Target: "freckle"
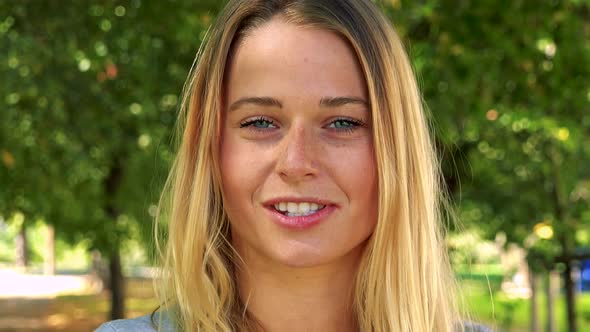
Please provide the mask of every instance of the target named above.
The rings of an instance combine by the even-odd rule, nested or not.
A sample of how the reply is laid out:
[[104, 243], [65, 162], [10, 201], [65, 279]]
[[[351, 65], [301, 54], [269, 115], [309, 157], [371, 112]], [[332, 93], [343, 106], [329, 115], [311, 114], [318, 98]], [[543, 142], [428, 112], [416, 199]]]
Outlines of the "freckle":
[[304, 62], [308, 62], [308, 58], [306, 56], [304, 59]]

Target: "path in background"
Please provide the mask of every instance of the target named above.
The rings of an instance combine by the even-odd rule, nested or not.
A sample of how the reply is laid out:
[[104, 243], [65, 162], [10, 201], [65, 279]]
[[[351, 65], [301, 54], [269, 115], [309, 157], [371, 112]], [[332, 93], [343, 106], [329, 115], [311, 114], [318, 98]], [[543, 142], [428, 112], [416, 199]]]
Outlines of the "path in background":
[[67, 295], [97, 295], [101, 289], [90, 275], [58, 275], [50, 276], [21, 273], [11, 269], [0, 269], [0, 331], [47, 331], [54, 330], [62, 324], [64, 317], [53, 314], [52, 305], [58, 296]]
[[50, 326], [47, 318], [50, 312], [50, 299], [14, 298], [2, 298], [0, 301], [0, 331], [39, 331]]
[[70, 294], [97, 294], [101, 289], [100, 283], [90, 275], [51, 275], [53, 276], [25, 273], [21, 273], [11, 269], [0, 269], [0, 299], [11, 298], [24, 298], [45, 299], [54, 298], [59, 295]]
[[[40, 332], [71, 331], [92, 331], [107, 319], [110, 307], [110, 295], [108, 291], [101, 291], [99, 285], [91, 275], [63, 275], [49, 276], [19, 273], [13, 270], [0, 268], [0, 332], [13, 332], [36, 331]], [[157, 306], [153, 293], [151, 278], [133, 278], [127, 280], [126, 313], [128, 318], [140, 316], [153, 311]]]

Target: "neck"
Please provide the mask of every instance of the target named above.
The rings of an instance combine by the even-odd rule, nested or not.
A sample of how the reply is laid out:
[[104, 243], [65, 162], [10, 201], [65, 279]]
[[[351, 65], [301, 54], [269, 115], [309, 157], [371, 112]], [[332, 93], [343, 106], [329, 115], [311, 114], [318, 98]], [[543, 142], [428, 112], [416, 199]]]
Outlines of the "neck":
[[282, 331], [356, 331], [355, 317], [352, 308], [352, 297], [357, 269], [362, 250], [350, 252], [351, 257], [345, 257], [342, 261], [314, 267], [292, 267], [255, 259], [251, 257], [242, 257], [248, 269], [243, 269], [238, 274], [238, 284], [240, 295], [247, 307], [248, 312], [258, 321], [267, 332]]

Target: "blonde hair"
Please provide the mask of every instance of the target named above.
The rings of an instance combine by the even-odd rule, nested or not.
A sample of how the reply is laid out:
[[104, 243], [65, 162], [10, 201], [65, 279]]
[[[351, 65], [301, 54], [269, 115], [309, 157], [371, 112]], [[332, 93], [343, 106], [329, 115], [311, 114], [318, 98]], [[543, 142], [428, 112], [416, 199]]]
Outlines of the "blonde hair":
[[[434, 331], [449, 332], [457, 328], [458, 316], [455, 301], [455, 282], [449, 267], [441, 226], [442, 181], [415, 77], [402, 44], [387, 18], [368, 0], [230, 0], [221, 14], [198, 53], [185, 88], [179, 123], [182, 134], [179, 150], [160, 203], [160, 215], [156, 224], [156, 234], [167, 238], [166, 246], [155, 240], [163, 263], [158, 292], [162, 305], [178, 328], [184, 331], [221, 331], [254, 330], [258, 329], [238, 295], [234, 271], [238, 257], [231, 247], [228, 220], [224, 211], [218, 161], [220, 119], [222, 108], [224, 70], [233, 45], [251, 30], [277, 16], [293, 24], [314, 26], [336, 32], [348, 41], [355, 51], [364, 72], [371, 106], [375, 156], [379, 182], [378, 223], [367, 244], [357, 276], [353, 304], [359, 329], [363, 331]], [[160, 225], [165, 224], [163, 235]]]

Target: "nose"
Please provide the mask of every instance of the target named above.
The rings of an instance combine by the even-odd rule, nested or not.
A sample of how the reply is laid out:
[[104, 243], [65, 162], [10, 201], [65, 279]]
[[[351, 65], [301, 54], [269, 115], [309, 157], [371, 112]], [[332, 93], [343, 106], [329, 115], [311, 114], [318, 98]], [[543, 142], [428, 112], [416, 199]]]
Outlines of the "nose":
[[289, 133], [283, 138], [283, 142], [280, 145], [280, 149], [276, 166], [276, 170], [282, 179], [288, 182], [300, 182], [314, 177], [318, 174], [317, 155], [316, 151], [317, 140], [315, 143], [311, 133], [302, 125], [297, 127], [292, 127]]

